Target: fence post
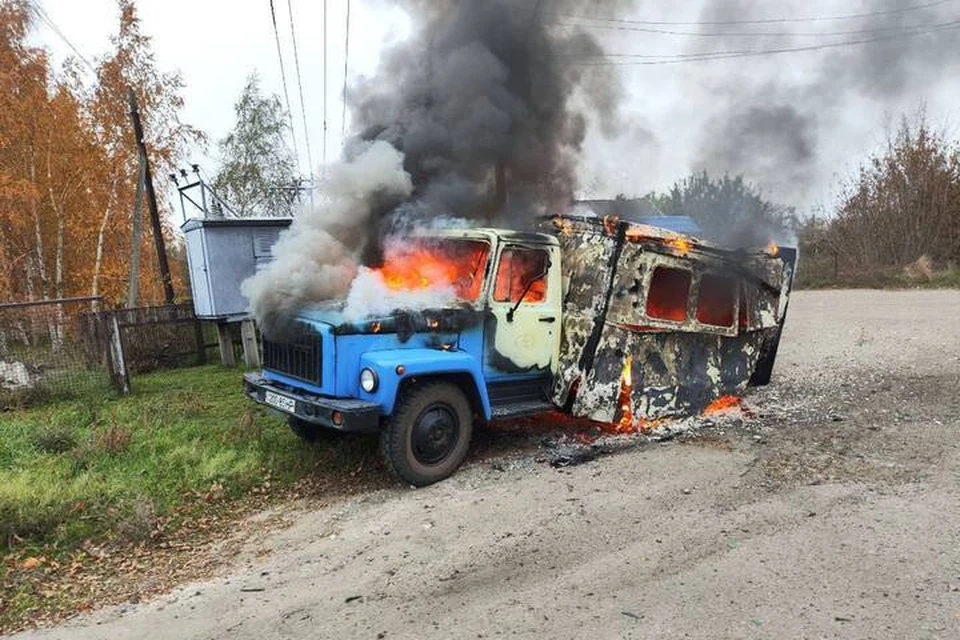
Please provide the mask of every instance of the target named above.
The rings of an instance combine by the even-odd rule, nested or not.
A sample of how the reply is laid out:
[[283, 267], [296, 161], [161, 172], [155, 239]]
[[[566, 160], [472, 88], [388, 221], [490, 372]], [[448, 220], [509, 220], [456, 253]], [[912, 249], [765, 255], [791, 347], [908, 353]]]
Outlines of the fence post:
[[221, 363], [225, 366], [230, 367], [234, 367], [236, 363], [232, 336], [229, 323], [225, 322], [217, 322], [217, 332]]
[[250, 319], [241, 321], [241, 338], [243, 349], [245, 366], [252, 368], [259, 368], [261, 365], [254, 321]]
[[205, 338], [204, 337], [202, 325], [200, 319], [195, 318], [194, 323], [194, 330], [197, 350], [198, 364], [202, 365], [207, 363]]
[[115, 385], [122, 395], [130, 394], [130, 384], [129, 373], [125, 361], [123, 346], [119, 325], [115, 314], [109, 313], [107, 320], [109, 359], [111, 374]]

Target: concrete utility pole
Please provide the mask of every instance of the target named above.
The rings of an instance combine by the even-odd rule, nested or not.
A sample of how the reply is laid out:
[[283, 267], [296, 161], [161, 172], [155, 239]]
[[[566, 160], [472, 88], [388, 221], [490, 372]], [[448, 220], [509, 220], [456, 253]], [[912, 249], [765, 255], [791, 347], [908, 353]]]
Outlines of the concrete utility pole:
[[129, 88], [128, 93], [130, 112], [143, 171], [144, 184], [153, 233], [155, 246], [158, 258], [158, 264], [167, 304], [174, 304], [174, 293], [161, 225], [156, 197], [152, 179], [152, 174], [145, 146], [143, 129], [141, 123], [136, 98], [133, 89]]

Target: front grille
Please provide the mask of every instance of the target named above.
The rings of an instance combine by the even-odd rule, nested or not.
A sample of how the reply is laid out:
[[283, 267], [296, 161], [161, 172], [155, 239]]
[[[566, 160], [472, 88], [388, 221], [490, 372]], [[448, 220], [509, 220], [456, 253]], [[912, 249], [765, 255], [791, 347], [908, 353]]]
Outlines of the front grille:
[[322, 338], [313, 328], [305, 324], [301, 324], [297, 332], [291, 341], [274, 341], [264, 337], [262, 341], [264, 368], [281, 373], [287, 376], [318, 386], [322, 384]]

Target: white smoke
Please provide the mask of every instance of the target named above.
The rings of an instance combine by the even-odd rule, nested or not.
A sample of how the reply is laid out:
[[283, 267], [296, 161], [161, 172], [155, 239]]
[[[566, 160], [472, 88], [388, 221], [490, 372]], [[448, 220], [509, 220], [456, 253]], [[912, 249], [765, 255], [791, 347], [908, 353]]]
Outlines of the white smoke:
[[329, 168], [324, 204], [295, 218], [290, 228], [282, 234], [273, 250], [276, 260], [241, 284], [241, 291], [250, 301], [250, 308], [265, 333], [271, 334], [282, 330], [285, 323], [301, 309], [322, 301], [345, 298], [359, 270], [360, 256], [368, 237], [372, 211], [385, 202], [404, 200], [412, 194], [413, 187], [410, 175], [403, 168], [403, 154], [385, 141], [375, 141], [366, 145], [348, 159]]
[[347, 321], [354, 322], [368, 318], [387, 315], [396, 310], [418, 311], [433, 308], [440, 308], [451, 305], [458, 298], [451, 284], [441, 283], [419, 289], [392, 289], [385, 282], [380, 272], [360, 266], [359, 272], [351, 284], [343, 314]]

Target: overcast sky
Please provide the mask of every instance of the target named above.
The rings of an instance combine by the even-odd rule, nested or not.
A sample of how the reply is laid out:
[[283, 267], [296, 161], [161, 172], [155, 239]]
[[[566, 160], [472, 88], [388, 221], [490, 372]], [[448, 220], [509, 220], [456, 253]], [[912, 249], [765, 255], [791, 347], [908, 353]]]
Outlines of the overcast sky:
[[[681, 64], [621, 66], [626, 98], [622, 101], [623, 127], [612, 140], [592, 132], [581, 166], [581, 189], [584, 196], [634, 195], [665, 188], [694, 169], [742, 171], [771, 195], [803, 210], [830, 202], [840, 181], [883, 142], [885, 122], [925, 105], [931, 122], [955, 137], [960, 119], [957, 29], [883, 43], [885, 50], [865, 48], [872, 61], [867, 80], [852, 56], [855, 47]], [[138, 4], [144, 32], [152, 37], [160, 68], [180, 71], [186, 84], [183, 119], [206, 132], [211, 140], [210, 156], [197, 156], [210, 174], [215, 168], [216, 143], [234, 124], [233, 105], [249, 72], [258, 71], [265, 90], [283, 95], [268, 0], [140, 0]], [[922, 12], [897, 10], [926, 3], [921, 0], [782, 0], [749, 3], [738, 0], [700, 0], [682, 3], [647, 0], [621, 19], [684, 21], [850, 15], [894, 7], [897, 28], [960, 20], [960, 2], [945, 0]], [[869, 19], [773, 25], [794, 33], [748, 38], [689, 36], [618, 28], [589, 27], [610, 54], [674, 55], [705, 51], [781, 48], [850, 40], [861, 36], [823, 36], [826, 31], [854, 31], [875, 26]], [[292, 0], [313, 167], [322, 162], [324, 57], [323, 1]], [[388, 0], [352, 0], [348, 80], [374, 72], [382, 48], [411, 34], [410, 20]], [[117, 23], [115, 0], [41, 0], [49, 16], [88, 59], [105, 53]], [[346, 0], [327, 0], [327, 160], [336, 159], [341, 143]], [[299, 94], [295, 74], [287, 0], [274, 0], [302, 172], [309, 173]], [[33, 37], [60, 61], [71, 52], [52, 31], [40, 25]], [[663, 31], [704, 30], [708, 27], [660, 27]], [[879, 28], [890, 29], [888, 14]], [[547, 0], [544, 19], [551, 19]]]

